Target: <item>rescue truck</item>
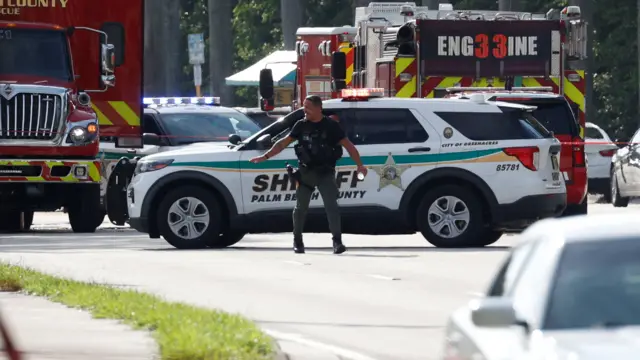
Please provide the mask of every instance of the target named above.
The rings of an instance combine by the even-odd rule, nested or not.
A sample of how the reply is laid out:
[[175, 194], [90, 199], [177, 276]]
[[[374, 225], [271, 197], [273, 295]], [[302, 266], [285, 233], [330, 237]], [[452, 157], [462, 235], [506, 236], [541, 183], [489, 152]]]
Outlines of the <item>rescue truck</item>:
[[[342, 88], [363, 87], [366, 74], [362, 69], [366, 63], [366, 55], [375, 48], [366, 46], [366, 42], [359, 42], [359, 46], [355, 46], [358, 27], [349, 25], [338, 27], [307, 27], [299, 28], [296, 33], [297, 39], [295, 46], [297, 57], [296, 79], [294, 89], [293, 109], [299, 108], [303, 99], [310, 95], [317, 95], [324, 99], [340, 98]], [[413, 18], [413, 12], [425, 12], [429, 8], [418, 6], [410, 1], [405, 4], [377, 2], [370, 4], [366, 7], [359, 7], [355, 9], [354, 26], [358, 24], [365, 19], [382, 22], [386, 26], [395, 26], [396, 29]], [[267, 111], [273, 110], [273, 99], [274, 95], [272, 87], [273, 77], [270, 69], [262, 69], [260, 76], [260, 83], [261, 109]], [[396, 37], [394, 32], [387, 30], [392, 37], [387, 40], [392, 40]], [[411, 13], [402, 13], [402, 8], [411, 9]], [[338, 58], [332, 58], [332, 54], [337, 54]], [[362, 70], [353, 71], [357, 68]]]
[[[342, 89], [350, 86], [352, 80], [353, 66], [353, 53], [352, 44], [355, 39], [355, 27], [351, 26], [341, 27], [307, 27], [299, 28], [296, 32], [297, 40], [295, 44], [295, 50], [297, 55], [296, 66], [297, 64], [292, 107], [297, 110], [305, 97], [311, 95], [317, 95], [324, 99], [338, 98]], [[274, 100], [273, 77], [271, 69], [267, 68], [260, 71], [260, 105], [262, 110], [269, 111], [274, 110]], [[340, 53], [344, 61], [344, 68], [337, 70], [343, 74], [339, 76], [338, 84], [331, 78], [336, 75], [336, 69], [332, 69], [332, 57], [333, 53]]]
[[[357, 34], [354, 46], [356, 58], [365, 58], [354, 67], [354, 74], [364, 74], [361, 87], [385, 88], [386, 96], [428, 98], [450, 96], [466, 92], [502, 90], [491, 99], [544, 107], [545, 113], [552, 104], [558, 109], [554, 116], [547, 116], [551, 121], [542, 121], [562, 142], [561, 168], [567, 183], [568, 201], [567, 214], [587, 213], [587, 174], [584, 147], [585, 105], [585, 69], [587, 50], [587, 24], [580, 17], [580, 7], [574, 6], [551, 10], [545, 14], [473, 10], [457, 11], [449, 4], [441, 4], [438, 10], [419, 9], [410, 4], [396, 4], [394, 11], [389, 5], [384, 13], [374, 9], [356, 19]], [[391, 20], [399, 16], [414, 18], [398, 26]], [[343, 61], [339, 54], [333, 63]]]
[[[33, 211], [53, 211], [66, 207], [72, 229], [76, 232], [93, 232], [102, 222], [105, 215], [100, 203], [101, 162], [97, 157], [101, 138], [114, 138], [116, 148], [142, 148], [142, 137], [140, 124], [142, 89], [143, 0], [112, 0], [97, 7], [93, 0], [61, 0], [57, 1], [0, 1], [0, 110], [0, 227], [5, 231], [27, 230], [33, 222]], [[116, 85], [116, 74], [121, 81]]]

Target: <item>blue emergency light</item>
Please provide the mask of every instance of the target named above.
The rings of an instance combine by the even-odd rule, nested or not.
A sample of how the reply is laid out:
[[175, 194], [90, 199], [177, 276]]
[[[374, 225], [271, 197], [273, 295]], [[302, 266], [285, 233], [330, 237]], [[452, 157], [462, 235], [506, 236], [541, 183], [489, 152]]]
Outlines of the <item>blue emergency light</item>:
[[156, 98], [143, 98], [143, 105], [183, 105], [187, 104], [202, 105], [220, 105], [220, 97], [160, 97]]

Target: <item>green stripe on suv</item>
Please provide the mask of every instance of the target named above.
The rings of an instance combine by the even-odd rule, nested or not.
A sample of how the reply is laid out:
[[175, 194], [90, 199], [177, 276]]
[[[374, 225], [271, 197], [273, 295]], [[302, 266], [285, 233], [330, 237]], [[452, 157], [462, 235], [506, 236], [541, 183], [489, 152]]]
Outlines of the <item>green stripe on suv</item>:
[[[503, 149], [488, 149], [481, 150], [458, 152], [450, 152], [435, 154], [426, 154], [392, 155], [396, 164], [425, 164], [441, 162], [464, 161], [483, 157], [499, 153]], [[203, 167], [215, 169], [234, 170], [264, 170], [283, 169], [287, 162], [293, 166], [297, 166], [297, 160], [269, 160], [256, 164], [246, 161], [225, 161], [195, 162], [174, 162], [170, 166], [195, 167]], [[362, 156], [363, 164], [369, 166], [383, 165], [387, 162], [388, 155], [379, 155], [377, 156]], [[343, 158], [338, 161], [338, 166], [353, 166], [355, 164], [351, 158]]]

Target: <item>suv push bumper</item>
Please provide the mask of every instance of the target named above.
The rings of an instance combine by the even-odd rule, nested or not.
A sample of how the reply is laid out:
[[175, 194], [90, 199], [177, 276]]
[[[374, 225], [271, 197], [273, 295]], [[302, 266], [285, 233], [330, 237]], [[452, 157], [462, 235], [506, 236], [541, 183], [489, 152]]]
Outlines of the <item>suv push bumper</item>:
[[498, 225], [502, 225], [522, 223], [530, 223], [537, 220], [545, 218], [554, 217], [561, 215], [567, 206], [567, 198], [565, 193], [554, 194], [532, 195], [524, 197], [513, 203], [499, 205], [498, 210], [494, 216], [494, 223]]
[[148, 234], [149, 227], [148, 220], [147, 218], [139, 217], [137, 218], [131, 218], [127, 221], [129, 221], [129, 225], [134, 229], [140, 232]]

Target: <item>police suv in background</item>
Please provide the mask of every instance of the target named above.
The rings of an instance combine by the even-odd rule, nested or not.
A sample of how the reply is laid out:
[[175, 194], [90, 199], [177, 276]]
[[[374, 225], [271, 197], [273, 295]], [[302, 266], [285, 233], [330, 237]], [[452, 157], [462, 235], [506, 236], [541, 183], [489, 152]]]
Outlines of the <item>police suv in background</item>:
[[[506, 229], [521, 228], [538, 219], [560, 215], [566, 206], [566, 188], [557, 163], [561, 145], [531, 114], [533, 107], [510, 103], [488, 102], [481, 96], [470, 95], [470, 99], [424, 99], [382, 98], [383, 89], [348, 89], [343, 91], [343, 98], [324, 101], [325, 115], [336, 115], [350, 140], [357, 146], [364, 164], [371, 170], [363, 181], [358, 180], [355, 164], [346, 156], [338, 162], [336, 177], [345, 233], [376, 234], [400, 234], [420, 232], [432, 244], [439, 247], [482, 247], [496, 242]], [[250, 164], [249, 159], [262, 153], [289, 132], [294, 123], [305, 116], [300, 108], [244, 141], [233, 139], [233, 148], [209, 145], [175, 150], [148, 156], [139, 161], [127, 193], [128, 211], [131, 226], [153, 238], [162, 237], [176, 248], [223, 247], [235, 244], [247, 233], [288, 232], [292, 230], [291, 212], [296, 202], [295, 189], [285, 170], [286, 163], [297, 164], [292, 145], [274, 158], [259, 164]], [[314, 192], [305, 231], [326, 233], [327, 225], [321, 199]]]
[[101, 194], [104, 200], [107, 188], [107, 182], [117, 161], [123, 157], [131, 158], [139, 157], [201, 143], [214, 143], [218, 146], [228, 147], [229, 136], [236, 135], [241, 139], [245, 139], [259, 131], [262, 127], [244, 114], [232, 108], [217, 106], [221, 103], [219, 97], [189, 97], [185, 98], [146, 98], [142, 100], [145, 106], [142, 122], [144, 146], [142, 149], [130, 149], [116, 148], [112, 138], [102, 138], [100, 144], [100, 155], [103, 165], [103, 173], [101, 185]]

